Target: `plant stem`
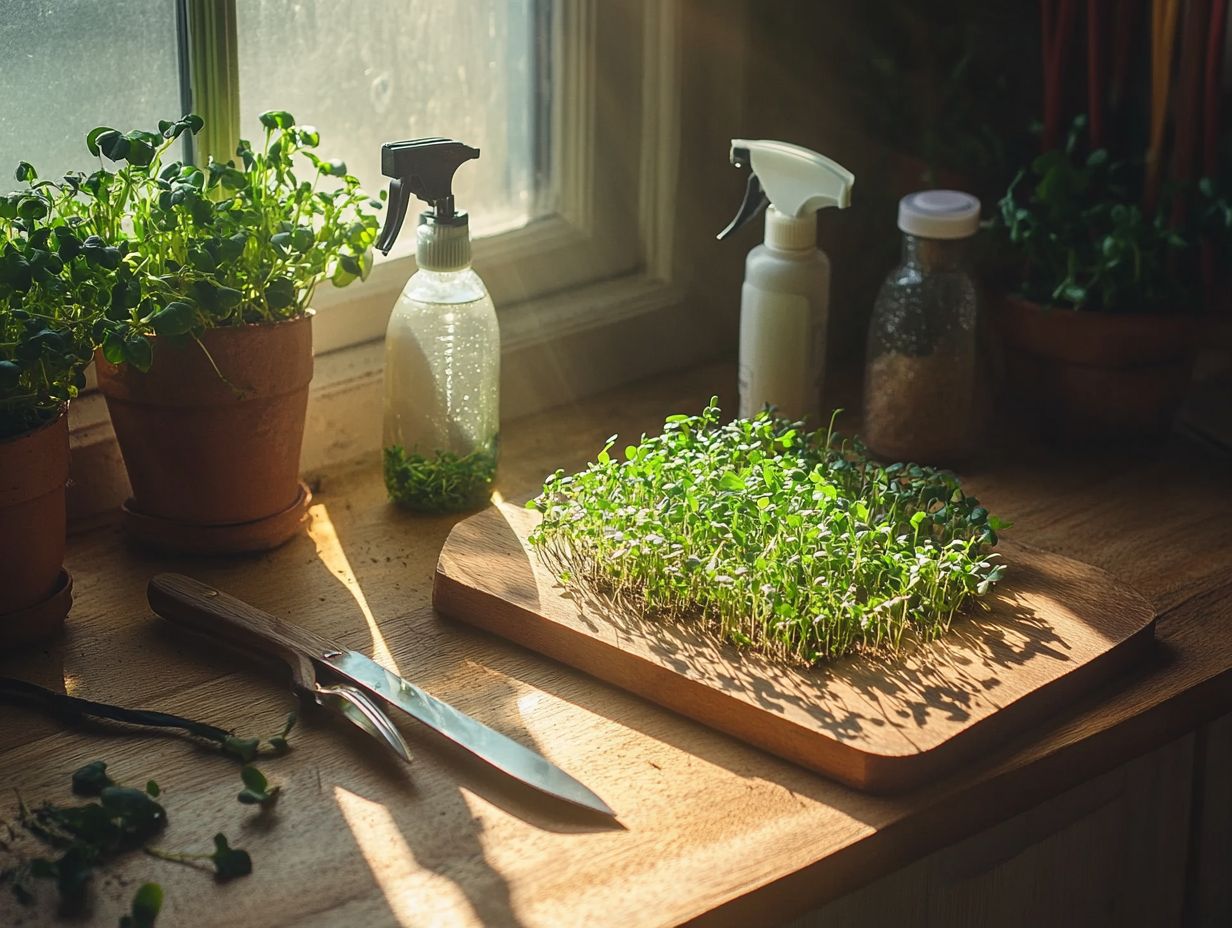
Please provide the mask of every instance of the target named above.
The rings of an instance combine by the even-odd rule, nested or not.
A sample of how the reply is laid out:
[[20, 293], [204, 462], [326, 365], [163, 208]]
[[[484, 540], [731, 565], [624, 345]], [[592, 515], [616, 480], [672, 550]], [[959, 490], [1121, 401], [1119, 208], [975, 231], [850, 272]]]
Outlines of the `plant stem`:
[[211, 858], [209, 854], [196, 854], [167, 851], [153, 846], [144, 846], [143, 851], [148, 855], [154, 858], [212, 872], [214, 868], [207, 863]]
[[10, 678], [0, 678], [0, 703], [25, 706], [40, 709], [65, 721], [77, 722], [83, 717], [100, 718], [142, 727], [183, 730], [191, 735], [222, 744], [232, 733], [218, 727], [176, 715], [148, 710], [137, 710], [79, 698], [52, 691], [28, 682]]

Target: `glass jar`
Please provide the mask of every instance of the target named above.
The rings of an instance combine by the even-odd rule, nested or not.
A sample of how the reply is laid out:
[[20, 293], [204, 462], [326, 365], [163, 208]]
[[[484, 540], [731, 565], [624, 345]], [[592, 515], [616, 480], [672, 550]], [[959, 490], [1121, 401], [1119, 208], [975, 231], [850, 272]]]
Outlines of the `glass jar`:
[[927, 191], [906, 196], [900, 203], [899, 228], [904, 232], [901, 263], [889, 274], [881, 288], [874, 307], [868, 335], [864, 398], [863, 440], [872, 452], [883, 459], [953, 467], [972, 451], [981, 419], [977, 291], [968, 269], [968, 245], [979, 224], [979, 200], [958, 191]]

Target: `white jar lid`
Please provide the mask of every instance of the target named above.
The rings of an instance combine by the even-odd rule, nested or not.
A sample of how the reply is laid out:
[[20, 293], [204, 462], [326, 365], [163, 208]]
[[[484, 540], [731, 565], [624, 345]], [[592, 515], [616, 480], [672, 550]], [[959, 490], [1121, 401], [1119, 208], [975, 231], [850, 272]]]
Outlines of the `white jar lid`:
[[913, 193], [903, 197], [899, 202], [898, 223], [899, 229], [909, 234], [932, 239], [956, 239], [970, 237], [978, 230], [980, 215], [980, 201], [968, 193], [951, 190], [929, 190]]

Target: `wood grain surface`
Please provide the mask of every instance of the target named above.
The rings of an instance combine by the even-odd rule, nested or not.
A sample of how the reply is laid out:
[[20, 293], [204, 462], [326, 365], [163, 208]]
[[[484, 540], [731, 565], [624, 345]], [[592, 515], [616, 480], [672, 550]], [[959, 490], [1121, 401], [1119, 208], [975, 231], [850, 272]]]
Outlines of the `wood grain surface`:
[[850, 656], [810, 670], [717, 642], [699, 626], [638, 616], [598, 592], [564, 586], [526, 540], [540, 519], [538, 513], [505, 503], [456, 524], [446, 541], [435, 574], [433, 603], [441, 613], [509, 639], [856, 788], [886, 792], [914, 786], [997, 742], [1145, 657], [1153, 636], [1154, 612], [1140, 596], [1089, 565], [1010, 541], [998, 547], [1008, 574], [986, 601], [990, 609], [959, 619], [945, 637], [896, 655]]
[[[68, 557], [77, 597], [63, 638], [49, 648], [0, 656], [0, 672], [89, 698], [184, 714], [251, 734], [274, 734], [293, 705], [285, 670], [205, 641], [154, 617], [144, 599], [148, 579], [166, 569], [197, 577], [263, 609], [369, 655], [581, 777], [621, 813], [619, 825], [599, 823], [530, 794], [410, 724], [402, 726], [416, 759], [410, 768], [346, 722], [306, 710], [288, 755], [259, 765], [285, 791], [272, 816], [263, 819], [234, 799], [242, 785], [235, 763], [181, 740], [71, 728], [30, 711], [0, 707], [0, 803], [11, 816], [13, 787], [30, 801], [68, 799], [68, 775], [87, 760], [105, 759], [114, 778], [133, 785], [157, 778], [170, 821], [163, 847], [207, 851], [218, 830], [252, 853], [254, 874], [221, 886], [204, 873], [134, 854], [96, 882], [94, 923], [113, 926], [141, 881], [157, 880], [167, 891], [160, 927], [391, 925], [670, 925], [688, 921], [762, 926], [814, 907], [1160, 746], [1232, 708], [1232, 510], [1228, 462], [1177, 442], [1146, 461], [1117, 455], [1086, 461], [1023, 443], [961, 475], [989, 509], [1014, 522], [1010, 537], [1096, 566], [1140, 591], [1160, 613], [1153, 655], [1129, 677], [1073, 701], [995, 750], [912, 792], [883, 798], [860, 793], [525, 649], [438, 617], [429, 600], [434, 567], [454, 519], [413, 517], [388, 506], [375, 458], [316, 481], [309, 533], [272, 553], [237, 561], [157, 557], [128, 549], [112, 523], [73, 536]], [[630, 437], [659, 428], [666, 413], [699, 411], [713, 392], [734, 401], [733, 367], [714, 366], [624, 389], [506, 426], [498, 488], [510, 500], [526, 499], [550, 470], [582, 466], [614, 431]], [[0, 893], [0, 925], [56, 924], [49, 892], [28, 911]]]

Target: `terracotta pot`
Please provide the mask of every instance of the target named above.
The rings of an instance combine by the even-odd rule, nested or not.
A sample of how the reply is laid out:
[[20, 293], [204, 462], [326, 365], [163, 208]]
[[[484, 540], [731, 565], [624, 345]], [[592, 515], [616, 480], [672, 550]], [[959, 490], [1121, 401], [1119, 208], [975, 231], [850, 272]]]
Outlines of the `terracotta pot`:
[[69, 445], [67, 413], [63, 412], [58, 418], [30, 432], [0, 441], [0, 640], [6, 637], [3, 627], [6, 616], [27, 610], [48, 600], [63, 583], [61, 575], [65, 551], [66, 525], [65, 487], [69, 471]]
[[1044, 431], [1076, 441], [1131, 441], [1159, 439], [1170, 430], [1176, 412], [1188, 390], [1203, 320], [1198, 315], [1116, 314], [1047, 307], [1010, 294], [1001, 301], [998, 321], [1005, 348], [1005, 370], [1011, 397], [1019, 407], [1035, 415]]
[[[126, 509], [144, 525], [211, 527], [266, 523], [287, 513], [304, 495], [298, 477], [309, 384], [313, 371], [311, 315], [283, 322], [211, 329], [202, 334], [201, 342], [153, 338], [153, 365], [147, 374], [125, 365], [117, 367], [96, 355], [100, 391], [104, 393], [134, 493]], [[294, 519], [287, 534], [251, 548], [270, 547], [296, 531]], [[156, 540], [167, 543], [166, 531]]]

